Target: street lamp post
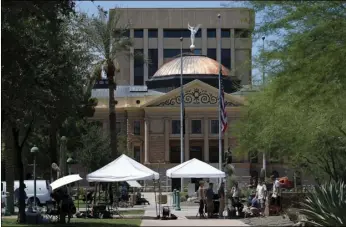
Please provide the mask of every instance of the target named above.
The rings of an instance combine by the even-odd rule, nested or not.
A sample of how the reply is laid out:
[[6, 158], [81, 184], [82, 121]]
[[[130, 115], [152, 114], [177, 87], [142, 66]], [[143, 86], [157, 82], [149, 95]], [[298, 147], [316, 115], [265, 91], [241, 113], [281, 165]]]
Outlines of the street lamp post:
[[[262, 168], [264, 171], [264, 182], [266, 178], [266, 155], [264, 150], [263, 153], [262, 164]], [[265, 84], [265, 63], [263, 58], [262, 60], [262, 85], [264, 88]], [[263, 43], [262, 50], [264, 54], [265, 40], [265, 36], [262, 36], [262, 41]]]
[[[74, 160], [70, 157], [69, 157], [66, 162], [67, 164], [68, 170], [68, 174], [71, 175], [71, 165], [74, 164]], [[69, 184], [69, 193], [71, 193], [71, 184]]]
[[37, 210], [36, 197], [36, 153], [38, 153], [39, 149], [35, 146], [31, 148], [31, 152], [34, 156], [33, 172], [34, 176], [33, 175], [34, 181], [34, 209]]

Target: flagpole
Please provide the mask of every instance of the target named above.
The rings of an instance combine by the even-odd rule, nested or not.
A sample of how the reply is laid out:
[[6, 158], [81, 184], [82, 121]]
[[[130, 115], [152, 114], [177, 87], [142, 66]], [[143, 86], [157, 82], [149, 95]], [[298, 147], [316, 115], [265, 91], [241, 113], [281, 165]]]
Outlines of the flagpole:
[[[180, 40], [180, 71], [180, 101], [181, 99], [180, 108], [180, 138], [181, 146], [180, 151], [181, 163], [185, 162], [184, 161], [184, 118], [184, 99], [183, 80], [183, 37], [181, 37]], [[184, 186], [183, 182], [184, 182], [183, 178], [181, 178], [181, 192], [185, 191], [184, 190]]]
[[[220, 34], [218, 42], [219, 56], [219, 73], [218, 77], [219, 89], [219, 100], [218, 113], [219, 131], [219, 170], [223, 171], [222, 170], [222, 132], [221, 113], [221, 97], [222, 93], [221, 88], [221, 77], [222, 72], [221, 57], [222, 57], [221, 52], [221, 34]], [[221, 16], [222, 15], [218, 14], [219, 29], [221, 30]], [[218, 183], [221, 183], [222, 179], [220, 177], [220, 182]]]

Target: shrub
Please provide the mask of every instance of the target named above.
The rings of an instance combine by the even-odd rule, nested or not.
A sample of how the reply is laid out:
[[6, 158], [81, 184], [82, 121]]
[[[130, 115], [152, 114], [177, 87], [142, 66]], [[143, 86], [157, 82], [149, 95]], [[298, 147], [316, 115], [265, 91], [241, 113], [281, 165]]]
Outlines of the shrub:
[[301, 203], [302, 209], [300, 209], [300, 213], [306, 216], [308, 220], [307, 223], [312, 224], [318, 226], [346, 226], [346, 217], [345, 213], [346, 209], [346, 186], [344, 182], [340, 181], [338, 182], [333, 182], [329, 184], [325, 184], [321, 186], [315, 188], [315, 190], [307, 194], [306, 199]]

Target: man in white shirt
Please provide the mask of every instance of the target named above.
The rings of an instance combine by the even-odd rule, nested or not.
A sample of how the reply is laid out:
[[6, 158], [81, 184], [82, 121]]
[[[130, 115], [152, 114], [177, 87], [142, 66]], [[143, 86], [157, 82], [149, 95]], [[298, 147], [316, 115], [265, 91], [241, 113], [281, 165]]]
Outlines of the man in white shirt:
[[271, 178], [273, 182], [273, 186], [272, 199], [272, 203], [277, 206], [280, 207], [281, 188], [281, 186], [280, 182], [278, 178], [275, 178], [275, 176], [271, 176]]
[[267, 189], [265, 184], [264, 184], [262, 180], [261, 179], [256, 189], [256, 197], [260, 205], [261, 214], [263, 214], [265, 207], [265, 201], [267, 193]]

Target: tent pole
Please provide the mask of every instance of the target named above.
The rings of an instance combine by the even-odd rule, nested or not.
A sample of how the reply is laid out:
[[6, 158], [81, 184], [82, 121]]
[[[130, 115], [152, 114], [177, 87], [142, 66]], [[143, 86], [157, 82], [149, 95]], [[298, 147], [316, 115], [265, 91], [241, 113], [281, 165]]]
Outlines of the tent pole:
[[155, 181], [156, 180], [153, 180], [154, 186], [154, 195], [155, 199], [154, 197], [155, 201], [156, 215], [157, 216], [158, 216], [157, 207], [156, 194]]

